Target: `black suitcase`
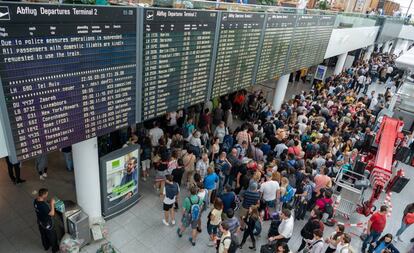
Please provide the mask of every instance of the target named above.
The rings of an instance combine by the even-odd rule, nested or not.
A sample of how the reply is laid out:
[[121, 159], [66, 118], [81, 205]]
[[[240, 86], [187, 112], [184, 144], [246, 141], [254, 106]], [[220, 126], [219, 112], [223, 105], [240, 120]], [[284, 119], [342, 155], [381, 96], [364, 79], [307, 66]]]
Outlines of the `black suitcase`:
[[264, 244], [266, 245], [262, 245], [260, 249], [260, 253], [274, 253], [276, 249], [276, 244]]

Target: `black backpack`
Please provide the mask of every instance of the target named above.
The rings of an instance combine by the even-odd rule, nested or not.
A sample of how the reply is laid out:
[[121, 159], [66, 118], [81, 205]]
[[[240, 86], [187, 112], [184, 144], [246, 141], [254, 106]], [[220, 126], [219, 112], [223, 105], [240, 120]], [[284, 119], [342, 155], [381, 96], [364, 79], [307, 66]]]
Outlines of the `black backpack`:
[[[219, 243], [224, 243], [225, 240], [231, 240], [231, 243], [229, 248], [227, 252], [230, 253], [235, 253], [237, 250], [239, 246], [238, 240], [236, 236], [230, 235], [232, 236], [228, 236], [224, 238], [222, 242]], [[218, 248], [217, 249], [218, 251]]]

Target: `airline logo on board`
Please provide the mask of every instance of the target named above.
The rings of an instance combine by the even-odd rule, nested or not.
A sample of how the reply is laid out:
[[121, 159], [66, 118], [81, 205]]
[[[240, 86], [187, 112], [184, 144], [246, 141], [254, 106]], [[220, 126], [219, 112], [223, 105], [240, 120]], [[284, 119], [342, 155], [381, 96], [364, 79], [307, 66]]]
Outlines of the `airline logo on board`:
[[9, 7], [7, 6], [0, 6], [0, 20], [10, 20], [10, 16]]

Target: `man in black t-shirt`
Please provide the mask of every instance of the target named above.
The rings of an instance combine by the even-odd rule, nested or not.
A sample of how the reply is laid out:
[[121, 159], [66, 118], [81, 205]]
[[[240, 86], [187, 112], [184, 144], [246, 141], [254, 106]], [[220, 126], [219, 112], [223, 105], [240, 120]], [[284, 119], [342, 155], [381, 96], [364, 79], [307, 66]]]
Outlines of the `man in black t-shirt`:
[[54, 226], [52, 218], [55, 214], [54, 203], [55, 205], [55, 200], [51, 198], [50, 205], [46, 202], [48, 195], [48, 190], [42, 187], [38, 192], [38, 197], [34, 201], [34, 208], [36, 213], [38, 225], [41, 237], [43, 247], [47, 251], [52, 246], [52, 252], [54, 253], [59, 251], [57, 236]]

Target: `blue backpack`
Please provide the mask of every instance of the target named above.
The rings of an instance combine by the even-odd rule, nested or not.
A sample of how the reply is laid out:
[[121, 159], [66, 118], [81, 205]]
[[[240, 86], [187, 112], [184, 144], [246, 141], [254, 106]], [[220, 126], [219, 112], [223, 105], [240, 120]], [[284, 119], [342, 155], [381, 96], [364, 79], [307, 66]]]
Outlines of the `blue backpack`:
[[233, 146], [233, 137], [230, 135], [225, 135], [223, 139], [223, 143], [222, 147], [223, 151], [227, 153], [230, 152], [230, 151]]
[[190, 202], [190, 207], [191, 221], [196, 221], [198, 220], [200, 216], [201, 208], [199, 203], [200, 201], [200, 197], [197, 196], [197, 201], [196, 203], [192, 203], [191, 198], [192, 197], [188, 197]]
[[294, 192], [294, 188], [289, 185], [287, 186], [289, 187], [287, 187], [285, 195], [281, 197], [281, 202], [286, 203], [287, 203], [291, 202], [294, 196], [295, 190]]

